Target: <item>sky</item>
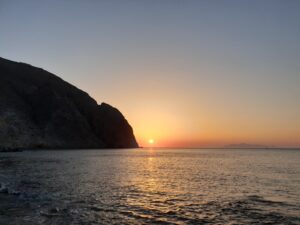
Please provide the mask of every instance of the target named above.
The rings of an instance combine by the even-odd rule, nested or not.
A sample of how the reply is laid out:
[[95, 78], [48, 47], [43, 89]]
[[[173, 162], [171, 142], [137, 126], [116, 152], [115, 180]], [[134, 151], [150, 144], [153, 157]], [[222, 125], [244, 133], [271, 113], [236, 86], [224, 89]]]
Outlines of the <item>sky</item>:
[[[46, 1], [36, 0], [0, 0], [0, 57], [25, 62], [52, 72], [90, 94], [98, 103], [105, 102], [117, 107], [124, 115], [132, 126], [136, 137], [141, 146], [181, 147], [217, 147], [235, 143], [246, 143], [273, 146], [300, 147], [300, 1], [294, 0], [238, 0], [234, 1], [216, 0], [105, 0], [101, 1], [57, 0]], [[151, 138], [154, 143], [148, 143]]]

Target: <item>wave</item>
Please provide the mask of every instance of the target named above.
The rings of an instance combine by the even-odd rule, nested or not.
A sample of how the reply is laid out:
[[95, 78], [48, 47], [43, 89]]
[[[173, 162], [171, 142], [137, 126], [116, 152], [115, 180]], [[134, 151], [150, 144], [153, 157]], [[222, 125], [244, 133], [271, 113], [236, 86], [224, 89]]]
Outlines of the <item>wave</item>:
[[20, 192], [10, 187], [9, 183], [0, 183], [0, 193], [4, 194], [15, 195], [20, 195]]

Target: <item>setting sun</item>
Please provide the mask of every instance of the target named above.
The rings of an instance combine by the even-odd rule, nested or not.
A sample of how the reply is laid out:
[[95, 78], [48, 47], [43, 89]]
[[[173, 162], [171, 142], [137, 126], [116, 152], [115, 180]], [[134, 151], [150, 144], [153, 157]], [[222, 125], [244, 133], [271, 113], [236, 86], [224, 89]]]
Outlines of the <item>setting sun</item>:
[[148, 140], [149, 144], [153, 144], [154, 142], [154, 140], [152, 139], [150, 139]]

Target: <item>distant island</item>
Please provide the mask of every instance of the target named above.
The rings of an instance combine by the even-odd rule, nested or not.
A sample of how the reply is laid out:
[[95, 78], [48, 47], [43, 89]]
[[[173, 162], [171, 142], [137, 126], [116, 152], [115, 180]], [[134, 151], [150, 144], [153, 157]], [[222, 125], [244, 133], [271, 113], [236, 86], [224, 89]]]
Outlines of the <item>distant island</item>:
[[83, 91], [68, 83], [56, 76], [42, 69], [23, 63], [19, 63], [0, 58], [0, 150], [5, 151], [10, 151], [22, 149], [72, 149], [95, 148], [137, 148], [138, 144], [134, 136], [132, 128], [119, 110], [105, 103], [98, 105], [96, 101]]
[[226, 145], [222, 148], [237, 149], [243, 148], [246, 149], [253, 149], [258, 148], [256, 149], [270, 148], [274, 148], [274, 146], [268, 146], [264, 145], [252, 144], [245, 143], [241, 143], [239, 144], [232, 144]]

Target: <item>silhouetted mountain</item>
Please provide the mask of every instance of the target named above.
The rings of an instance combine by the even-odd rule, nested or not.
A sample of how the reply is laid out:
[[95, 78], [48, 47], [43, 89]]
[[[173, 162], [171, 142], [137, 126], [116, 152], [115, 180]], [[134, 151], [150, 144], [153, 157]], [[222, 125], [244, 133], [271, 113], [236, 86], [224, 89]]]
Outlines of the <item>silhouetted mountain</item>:
[[19, 149], [17, 148], [36, 149], [97, 148], [134, 148], [138, 146], [131, 127], [125, 118], [116, 108], [104, 103], [100, 105], [86, 93], [82, 91], [58, 77], [44, 70], [27, 64], [15, 62], [0, 58], [0, 149]]
[[225, 145], [224, 148], [235, 148], [233, 149], [240, 148], [249, 148], [247, 149], [256, 148], [270, 148], [270, 146], [261, 145], [253, 144], [242, 143], [238, 144], [235, 144]]

